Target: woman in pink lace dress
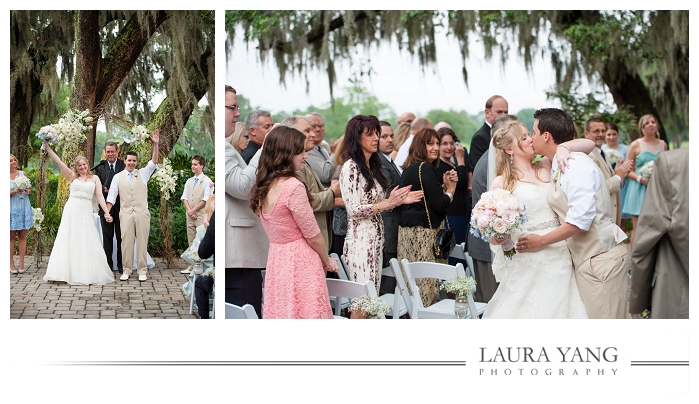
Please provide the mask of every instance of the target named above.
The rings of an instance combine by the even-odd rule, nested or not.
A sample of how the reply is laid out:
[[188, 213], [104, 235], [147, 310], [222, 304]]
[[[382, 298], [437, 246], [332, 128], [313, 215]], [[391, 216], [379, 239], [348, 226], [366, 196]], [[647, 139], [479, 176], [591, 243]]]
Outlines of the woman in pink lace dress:
[[337, 262], [326, 255], [328, 251], [314, 217], [310, 202], [310, 195], [304, 184], [295, 177], [295, 172], [301, 169], [306, 155], [304, 149], [305, 135], [292, 128], [280, 126], [272, 130], [266, 138], [260, 158], [257, 178], [249, 205], [259, 216], [270, 241], [265, 281], [263, 318], [333, 318], [326, 283], [325, 271], [337, 272]]

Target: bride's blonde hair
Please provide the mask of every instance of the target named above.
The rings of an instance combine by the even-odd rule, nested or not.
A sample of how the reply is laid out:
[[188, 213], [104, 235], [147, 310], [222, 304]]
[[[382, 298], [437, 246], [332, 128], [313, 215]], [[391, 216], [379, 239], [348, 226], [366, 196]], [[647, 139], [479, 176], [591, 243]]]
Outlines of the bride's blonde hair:
[[[513, 148], [515, 141], [520, 148], [524, 137], [524, 132], [522, 128], [527, 128], [521, 122], [515, 122], [504, 126], [497, 130], [493, 136], [493, 144], [496, 149], [496, 175], [503, 177], [503, 185], [504, 189], [511, 191], [513, 190], [517, 181], [523, 178], [524, 174], [512, 164], [512, 157], [504, 150], [507, 148]], [[536, 178], [539, 179], [538, 171], [542, 164], [538, 161], [531, 164], [535, 171]]]
[[[70, 180], [70, 182], [79, 177], [78, 170], [78, 165], [82, 159], [85, 163], [90, 167], [85, 156], [80, 155], [75, 158], [73, 168], [73, 176]], [[88, 167], [88, 174], [90, 174], [90, 171]]]

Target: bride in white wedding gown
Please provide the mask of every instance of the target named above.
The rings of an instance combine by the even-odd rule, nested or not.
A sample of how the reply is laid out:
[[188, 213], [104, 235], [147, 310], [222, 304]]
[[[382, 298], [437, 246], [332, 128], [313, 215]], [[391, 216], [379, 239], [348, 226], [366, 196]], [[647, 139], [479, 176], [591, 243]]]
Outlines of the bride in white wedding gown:
[[[537, 252], [516, 253], [511, 259], [505, 258], [501, 245], [493, 245], [491, 239], [491, 248], [494, 252], [493, 271], [499, 285], [482, 318], [522, 319], [527, 318], [588, 318], [578, 289], [573, 271], [572, 259], [565, 241], [553, 244]], [[513, 123], [498, 130], [493, 137], [493, 143], [496, 149], [497, 175], [490, 188], [507, 189], [525, 205], [529, 220], [523, 224], [523, 233], [545, 234], [557, 228], [560, 224], [556, 215], [548, 205], [547, 198], [550, 182], [551, 161], [545, 158], [535, 163], [531, 162], [535, 155], [527, 128], [520, 123]], [[565, 144], [564, 149], [569, 147], [575, 151], [590, 152], [595, 143], [583, 139], [577, 139]]]
[[[89, 166], [85, 158], [80, 156], [75, 159], [75, 172], [65, 165], [45, 141], [43, 147], [58, 165], [62, 173], [70, 184], [70, 196], [64, 207], [59, 228], [56, 236], [44, 279], [46, 281], [62, 281], [72, 285], [103, 285], [114, 281], [114, 276], [108, 264], [93, 217], [93, 210], [92, 199], [96, 198], [103, 210], [107, 211], [105, 202], [101, 190], [102, 186], [98, 177], [89, 173]], [[108, 221], [112, 220], [111, 216], [106, 213], [105, 217]]]

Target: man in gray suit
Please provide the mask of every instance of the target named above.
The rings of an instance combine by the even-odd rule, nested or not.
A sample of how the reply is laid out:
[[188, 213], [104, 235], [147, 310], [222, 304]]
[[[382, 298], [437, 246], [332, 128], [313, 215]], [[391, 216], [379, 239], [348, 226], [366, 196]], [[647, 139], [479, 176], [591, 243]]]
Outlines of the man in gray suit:
[[689, 148], [660, 152], [655, 161], [653, 170], [644, 199], [632, 247], [631, 260], [632, 277], [629, 310], [631, 314], [638, 314], [650, 306], [652, 318], [689, 319]]
[[[492, 258], [489, 243], [475, 236], [469, 232], [467, 243], [468, 252], [473, 261], [474, 269], [477, 285], [476, 292], [474, 295], [474, 299], [479, 302], [489, 302], [499, 285], [496, 281], [492, 271]], [[472, 208], [478, 202], [482, 194], [488, 191], [493, 178], [488, 178], [488, 171], [489, 155], [487, 148], [479, 160], [474, 169], [472, 180], [473, 189]], [[505, 115], [497, 116], [492, 125], [491, 132], [491, 136], [500, 128], [504, 126], [518, 121], [517, 115]]]
[[[329, 215], [332, 211], [335, 202], [335, 198], [341, 196], [340, 188], [338, 183], [333, 184], [328, 188], [323, 187], [321, 182], [317, 175], [310, 166], [307, 161], [304, 161], [304, 169], [297, 171], [297, 178], [306, 185], [313, 198], [312, 205], [314, 216], [321, 232], [327, 249], [330, 250], [330, 235], [333, 233], [330, 227], [331, 219]], [[315, 146], [315, 135], [312, 129], [312, 120], [303, 116], [292, 116], [286, 118], [282, 121], [281, 125], [293, 128], [303, 133], [306, 137], [305, 151], [308, 152]]]
[[318, 177], [323, 187], [328, 188], [330, 185], [332, 177], [334, 173], [334, 164], [330, 154], [322, 146], [325, 136], [325, 131], [324, 122], [321, 116], [317, 113], [310, 113], [304, 116], [312, 121], [311, 125], [314, 135], [314, 147], [309, 151], [307, 151], [307, 157], [306, 161]]
[[[225, 274], [225, 301], [240, 306], [249, 303], [255, 308], [258, 317], [262, 318], [262, 270], [266, 267], [269, 245], [269, 240], [258, 217], [249, 206], [250, 193], [255, 182], [257, 167], [262, 149], [258, 150], [250, 160], [250, 164], [246, 164], [242, 157], [229, 142], [225, 142], [225, 195], [226, 207], [225, 230], [226, 235]], [[225, 102], [225, 136], [230, 136], [234, 130], [237, 117], [240, 116], [236, 92], [232, 87], [226, 85]]]
[[[390, 192], [395, 186], [400, 185], [400, 172], [393, 162], [390, 156], [393, 150], [394, 134], [389, 122], [384, 121], [380, 121], [381, 133], [379, 140], [378, 153], [381, 161], [383, 173], [388, 182], [388, 188], [387, 199], [390, 195]], [[388, 262], [392, 258], [397, 258], [397, 250], [398, 228], [400, 220], [401, 210], [401, 205], [390, 211], [385, 211], [381, 212], [382, 219], [384, 224], [384, 262]], [[391, 277], [382, 276], [380, 294], [389, 293], [394, 293], [395, 289], [395, 278]]]

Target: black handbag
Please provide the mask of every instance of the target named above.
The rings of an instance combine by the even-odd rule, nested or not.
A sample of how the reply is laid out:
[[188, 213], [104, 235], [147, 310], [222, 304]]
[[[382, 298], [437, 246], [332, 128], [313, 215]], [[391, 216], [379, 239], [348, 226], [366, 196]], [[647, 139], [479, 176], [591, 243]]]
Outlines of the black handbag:
[[[436, 233], [433, 242], [434, 243], [433, 250], [436, 259], [446, 259], [451, 255], [456, 243], [453, 231], [449, 229], [439, 229]], [[432, 228], [431, 221], [427, 204], [426, 198], [422, 198], [424, 202], [430, 230], [434, 232]], [[424, 191], [421, 174], [421, 169], [424, 162], [421, 162], [419, 168], [419, 178], [421, 189]], [[449, 226], [448, 219], [445, 218], [448, 227]]]

